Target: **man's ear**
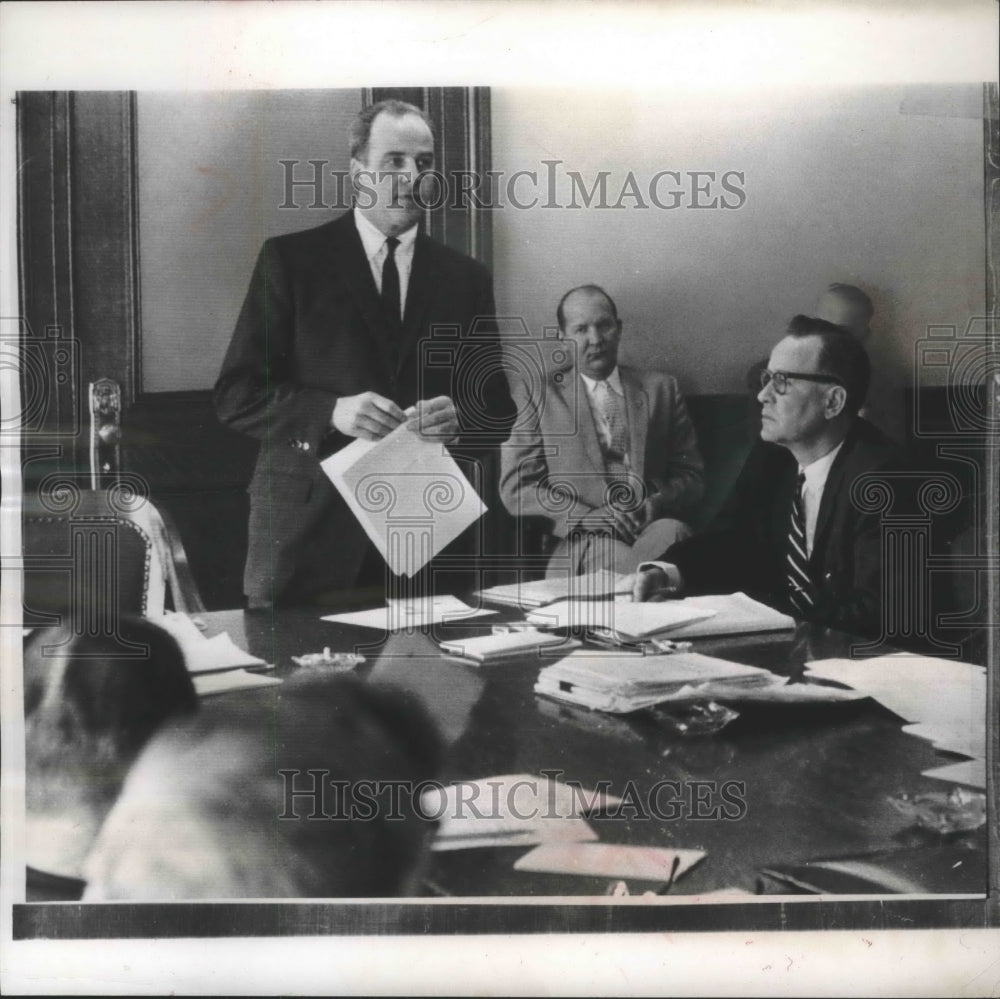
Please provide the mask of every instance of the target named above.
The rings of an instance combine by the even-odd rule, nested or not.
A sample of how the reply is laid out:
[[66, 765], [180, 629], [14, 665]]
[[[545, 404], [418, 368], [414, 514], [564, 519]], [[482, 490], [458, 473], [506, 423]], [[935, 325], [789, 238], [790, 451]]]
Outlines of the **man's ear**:
[[828, 391], [824, 415], [828, 419], [833, 419], [840, 415], [846, 409], [847, 395], [846, 389], [840, 385], [834, 385]]

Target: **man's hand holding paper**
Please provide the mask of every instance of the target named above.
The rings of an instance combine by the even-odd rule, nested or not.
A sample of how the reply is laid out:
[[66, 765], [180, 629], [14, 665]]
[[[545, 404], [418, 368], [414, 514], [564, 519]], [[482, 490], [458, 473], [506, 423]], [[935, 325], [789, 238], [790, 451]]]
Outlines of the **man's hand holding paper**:
[[452, 399], [447, 396], [440, 396], [427, 400], [421, 400], [404, 414], [410, 418], [413, 427], [422, 439], [450, 443], [458, 436], [459, 430], [457, 413]]
[[331, 425], [346, 436], [372, 441], [380, 440], [406, 420], [406, 415], [393, 401], [372, 391], [367, 391], [356, 395], [340, 397], [336, 402], [331, 417]]

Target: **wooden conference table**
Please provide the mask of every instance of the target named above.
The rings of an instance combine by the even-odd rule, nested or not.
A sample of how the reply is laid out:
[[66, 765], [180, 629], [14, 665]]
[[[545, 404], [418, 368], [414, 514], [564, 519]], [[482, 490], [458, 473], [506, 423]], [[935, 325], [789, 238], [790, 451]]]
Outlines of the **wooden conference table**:
[[[320, 609], [265, 611], [221, 611], [204, 614], [209, 635], [226, 630], [238, 644], [277, 667], [271, 675], [290, 677], [297, 669], [290, 657], [312, 651], [361, 652], [367, 660], [356, 672], [362, 679], [401, 685], [424, 701], [449, 744], [443, 781], [553, 771], [588, 788], [609, 780], [611, 792], [621, 795], [630, 780], [643, 797], [659, 780], [680, 782], [678, 818], [641, 818], [625, 808], [621, 817], [590, 819], [601, 842], [703, 850], [708, 856], [672, 886], [672, 895], [696, 895], [727, 889], [776, 891], [774, 881], [760, 881], [760, 870], [789, 867], [820, 859], [893, 853], [906, 879], [936, 892], [985, 892], [984, 830], [947, 842], [922, 833], [887, 800], [892, 796], [950, 789], [948, 784], [920, 776], [922, 771], [949, 761], [926, 742], [901, 732], [902, 721], [869, 699], [820, 707], [742, 707], [739, 718], [714, 736], [682, 737], [648, 715], [613, 716], [562, 705], [532, 692], [540, 661], [530, 657], [507, 664], [476, 667], [443, 657], [436, 642], [488, 632], [494, 623], [523, 618], [518, 610], [409, 633], [392, 634], [320, 620]], [[609, 879], [519, 872], [512, 865], [528, 848], [492, 847], [433, 854], [426, 893], [453, 896], [573, 896], [606, 894]], [[793, 632], [695, 641], [695, 650], [797, 677], [808, 660], [847, 656], [859, 640], [812, 625], [801, 625]], [[720, 804], [718, 785], [739, 781], [746, 814], [737, 819], [699, 817]], [[274, 697], [281, 687], [222, 695], [228, 699]], [[657, 886], [636, 882], [628, 885], [634, 894]], [[669, 792], [662, 793], [660, 807], [670, 815]]]

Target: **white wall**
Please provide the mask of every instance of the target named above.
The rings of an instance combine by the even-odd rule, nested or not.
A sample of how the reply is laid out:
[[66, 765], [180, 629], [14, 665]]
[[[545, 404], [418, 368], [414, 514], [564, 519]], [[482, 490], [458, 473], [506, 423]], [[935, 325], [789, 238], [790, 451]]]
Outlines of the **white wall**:
[[[616, 195], [630, 169], [643, 186], [658, 170], [745, 172], [746, 202], [739, 210], [627, 208], [616, 210], [500, 209], [495, 216], [495, 275], [499, 310], [523, 317], [533, 332], [554, 323], [554, 308], [562, 292], [583, 281], [601, 283], [616, 298], [626, 329], [622, 357], [627, 363], [663, 367], [676, 374], [689, 394], [741, 390], [748, 365], [766, 355], [793, 313], [811, 312], [818, 292], [833, 280], [858, 284], [876, 301], [874, 361], [894, 386], [911, 379], [913, 344], [931, 323], [964, 326], [984, 309], [983, 121], [900, 112], [913, 88], [888, 87], [726, 95], [711, 98], [672, 94], [493, 90], [493, 168], [506, 174], [525, 169], [543, 171], [542, 159], [558, 159], [592, 181], [600, 170], [611, 170], [608, 187]], [[569, 203], [570, 183], [564, 176], [559, 201]]]
[[[254, 261], [264, 238], [328, 222], [337, 212], [306, 207], [314, 202], [310, 191], [300, 188], [294, 194], [299, 210], [278, 207], [285, 201], [283, 159], [300, 159], [295, 178], [312, 176], [307, 160], [329, 160], [329, 170], [348, 170], [347, 129], [361, 105], [360, 90], [285, 91], [190, 93], [140, 93], [137, 98], [138, 198], [139, 202], [143, 391], [152, 392], [210, 388], [215, 381], [248, 285]], [[337, 194], [328, 178], [322, 199], [330, 204]]]

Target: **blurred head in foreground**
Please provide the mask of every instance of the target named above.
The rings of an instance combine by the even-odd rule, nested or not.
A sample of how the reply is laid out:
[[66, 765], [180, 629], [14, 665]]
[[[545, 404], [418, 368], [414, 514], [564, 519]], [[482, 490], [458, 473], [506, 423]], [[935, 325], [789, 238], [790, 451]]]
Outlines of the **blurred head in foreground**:
[[80, 636], [58, 627], [32, 633], [24, 649], [24, 684], [26, 772], [26, 860], [29, 867], [67, 877], [79, 877], [81, 864], [139, 752], [157, 729], [170, 717], [194, 712], [198, 702], [180, 650], [172, 636], [149, 620], [122, 618], [114, 636]]
[[85, 866], [88, 885], [84, 899], [172, 900], [217, 898], [388, 897], [412, 893], [433, 825], [417, 815], [411, 788], [436, 774], [441, 749], [439, 738], [422, 707], [396, 691], [374, 689], [349, 678], [304, 676], [287, 680], [272, 697], [255, 701], [221, 698], [195, 717], [166, 728], [151, 742], [136, 765]]

